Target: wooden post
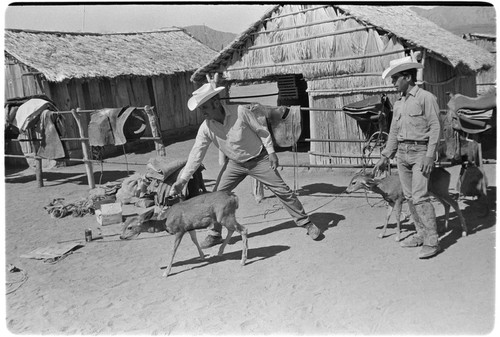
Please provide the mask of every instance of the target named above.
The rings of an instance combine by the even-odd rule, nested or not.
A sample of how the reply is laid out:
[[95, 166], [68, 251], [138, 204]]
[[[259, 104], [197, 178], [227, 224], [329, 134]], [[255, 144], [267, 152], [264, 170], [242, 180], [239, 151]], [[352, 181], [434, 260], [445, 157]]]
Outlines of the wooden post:
[[33, 161], [36, 179], [39, 188], [43, 187], [44, 186], [43, 181], [43, 175], [42, 168], [43, 164], [42, 162], [42, 158], [36, 155], [36, 150], [37, 148], [34, 143], [33, 139], [37, 139], [36, 138], [34, 134], [33, 129], [30, 128], [28, 131], [29, 143], [30, 148], [35, 152], [33, 152], [34, 156], [34, 161]]
[[89, 188], [91, 189], [95, 188], [95, 186], [92, 163], [90, 161], [91, 157], [90, 152], [90, 146], [87, 133], [87, 129], [83, 127], [81, 119], [77, 112], [81, 109], [78, 108], [76, 111], [72, 108], [71, 112], [77, 124], [80, 138], [86, 138], [81, 140], [81, 144], [82, 148], [84, 163], [86, 167], [86, 171], [87, 175]]
[[144, 108], [144, 109], [148, 117], [152, 133], [152, 136], [160, 139], [155, 139], [155, 144], [156, 154], [159, 156], [166, 156], [166, 152], [161, 137], [161, 133], [159, 125], [159, 122], [157, 117], [153, 110], [153, 108], [148, 105], [147, 104]]
[[36, 179], [38, 183], [38, 187], [40, 188], [44, 186], [43, 182], [42, 169], [42, 160], [40, 157], [36, 157], [34, 162]]

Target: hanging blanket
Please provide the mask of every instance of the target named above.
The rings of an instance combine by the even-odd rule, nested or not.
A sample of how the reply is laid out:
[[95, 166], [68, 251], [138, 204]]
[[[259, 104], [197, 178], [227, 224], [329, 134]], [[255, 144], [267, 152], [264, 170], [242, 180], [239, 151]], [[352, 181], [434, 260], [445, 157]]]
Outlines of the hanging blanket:
[[122, 145], [129, 141], [140, 138], [145, 133], [146, 125], [144, 113], [134, 107], [126, 107], [122, 108], [108, 108], [99, 110], [91, 114], [91, 119], [89, 125], [89, 141], [91, 146], [118, 145]]
[[289, 107], [281, 106], [275, 107], [258, 104], [252, 104], [244, 107], [250, 110], [261, 124], [267, 127], [275, 144], [280, 147], [290, 147], [296, 144], [301, 134], [301, 121], [300, 106], [293, 106]]

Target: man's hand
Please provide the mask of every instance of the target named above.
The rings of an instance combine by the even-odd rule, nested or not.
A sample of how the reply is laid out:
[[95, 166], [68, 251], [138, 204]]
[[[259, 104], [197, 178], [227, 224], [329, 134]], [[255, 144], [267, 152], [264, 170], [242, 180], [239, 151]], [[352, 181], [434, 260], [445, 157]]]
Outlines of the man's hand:
[[382, 156], [381, 157], [377, 163], [375, 165], [372, 171], [373, 176], [374, 175], [379, 171], [381, 171], [382, 172], [386, 170], [388, 162], [389, 162], [389, 158]]
[[270, 155], [269, 153], [269, 157], [270, 167], [274, 170], [276, 170], [279, 165], [279, 161], [277, 156], [276, 153], [271, 153]]
[[187, 181], [181, 178], [179, 178], [172, 186], [169, 193], [169, 196], [179, 195], [182, 194], [182, 191], [187, 182]]
[[424, 176], [428, 177], [430, 174], [434, 166], [434, 158], [432, 157], [424, 157], [421, 164], [421, 170]]

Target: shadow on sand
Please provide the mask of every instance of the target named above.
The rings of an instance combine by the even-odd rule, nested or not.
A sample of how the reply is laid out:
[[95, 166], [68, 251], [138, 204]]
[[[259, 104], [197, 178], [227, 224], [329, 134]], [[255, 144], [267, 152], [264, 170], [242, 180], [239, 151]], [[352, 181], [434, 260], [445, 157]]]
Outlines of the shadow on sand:
[[[191, 270], [201, 268], [206, 266], [210, 264], [214, 264], [228, 260], [240, 260], [242, 252], [240, 250], [224, 254], [221, 256], [211, 256], [202, 260], [198, 257], [183, 261], [173, 263], [172, 268], [182, 266], [184, 265], [197, 264], [196, 266], [178, 272], [170, 273], [169, 277]], [[291, 248], [289, 246], [273, 245], [274, 246], [263, 247], [248, 249], [248, 259], [245, 265], [248, 265], [258, 261], [264, 260], [277, 255], [282, 252]], [[165, 269], [168, 267], [166, 266], [160, 268]], [[201, 265], [197, 265], [201, 263]]]

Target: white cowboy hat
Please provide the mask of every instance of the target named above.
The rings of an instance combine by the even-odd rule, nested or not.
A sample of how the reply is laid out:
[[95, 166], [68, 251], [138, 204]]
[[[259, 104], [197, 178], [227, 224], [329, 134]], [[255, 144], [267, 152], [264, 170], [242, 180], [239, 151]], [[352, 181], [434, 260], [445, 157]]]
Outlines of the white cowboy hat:
[[198, 89], [192, 93], [192, 97], [188, 101], [187, 105], [190, 110], [193, 111], [198, 107], [207, 101], [214, 96], [218, 94], [226, 88], [222, 86], [217, 88], [214, 83], [210, 82], [205, 84]]
[[388, 68], [384, 70], [382, 74], [382, 78], [385, 79], [390, 76], [397, 73], [401, 72], [405, 70], [412, 69], [414, 68], [419, 69], [423, 68], [422, 64], [417, 62], [413, 60], [411, 56], [409, 56], [399, 59], [391, 60]]

